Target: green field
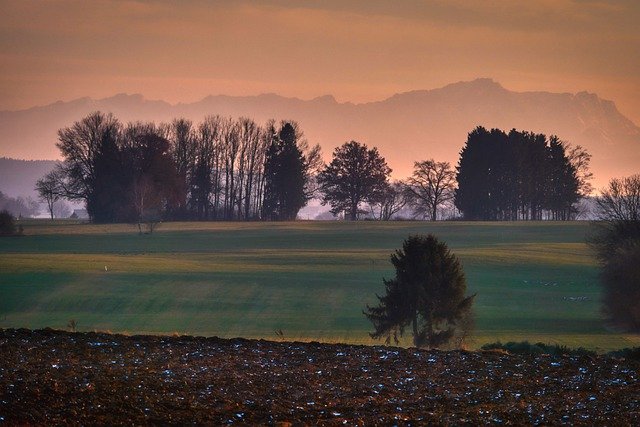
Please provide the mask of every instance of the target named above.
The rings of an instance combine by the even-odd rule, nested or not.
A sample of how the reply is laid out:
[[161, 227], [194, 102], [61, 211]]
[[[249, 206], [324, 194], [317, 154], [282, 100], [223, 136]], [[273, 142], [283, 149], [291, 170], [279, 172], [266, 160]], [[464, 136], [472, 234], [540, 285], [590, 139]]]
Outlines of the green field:
[[470, 292], [477, 292], [474, 346], [498, 340], [528, 340], [605, 350], [640, 345], [640, 338], [608, 330], [600, 315], [598, 269], [584, 241], [590, 225], [583, 222], [560, 223], [362, 222], [228, 223], [165, 223], [153, 235], [139, 235], [132, 225], [103, 226], [65, 222], [32, 221], [24, 223], [25, 236], [0, 239], [0, 327], [65, 328], [69, 319], [75, 319], [79, 330], [103, 330], [132, 333], [171, 333], [276, 339], [275, 330], [282, 330], [286, 339], [372, 343], [368, 336], [371, 327], [361, 312], [365, 305], [375, 303], [375, 294], [383, 291], [382, 278], [394, 275], [388, 257], [410, 233], [433, 233], [445, 240], [463, 262]]

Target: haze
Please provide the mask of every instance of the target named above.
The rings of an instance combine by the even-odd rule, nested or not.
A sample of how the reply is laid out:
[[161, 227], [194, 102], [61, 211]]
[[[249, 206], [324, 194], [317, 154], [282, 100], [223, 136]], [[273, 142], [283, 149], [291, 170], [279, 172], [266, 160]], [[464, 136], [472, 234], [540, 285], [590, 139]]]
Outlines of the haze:
[[[640, 3], [633, 1], [599, 1], [555, 0], [526, 2], [447, 0], [389, 2], [377, 1], [173, 1], [56, 1], [0, 0], [0, 110], [17, 110], [82, 97], [103, 98], [119, 93], [141, 93], [148, 99], [160, 99], [173, 103], [197, 101], [210, 94], [251, 95], [268, 92], [305, 99], [332, 93], [340, 102], [349, 101], [358, 103], [381, 100], [399, 92], [440, 87], [453, 82], [488, 76], [513, 91], [590, 92], [614, 101], [623, 115], [640, 124], [640, 30]], [[55, 158], [55, 129], [47, 129], [47, 150], [29, 142], [25, 136], [0, 139], [0, 154], [30, 158]], [[476, 124], [493, 125], [489, 122], [462, 124], [453, 138], [439, 140], [447, 145], [443, 159], [453, 162], [467, 132]], [[414, 158], [395, 159], [388, 146], [407, 144], [385, 138], [385, 148], [395, 170], [409, 170]], [[603, 181], [613, 175], [614, 161], [601, 165], [597, 156], [594, 172]], [[617, 173], [632, 171], [637, 163], [624, 152], [633, 154], [636, 143], [616, 150], [631, 163]], [[318, 140], [327, 152], [347, 139], [362, 137], [365, 133], [341, 136], [341, 140]], [[503, 123], [496, 121], [500, 126], [548, 131], [537, 123]], [[599, 154], [596, 146], [567, 132], [558, 134]], [[17, 124], [16, 136], [45, 126], [37, 123]], [[324, 123], [324, 128], [339, 127], [338, 123]], [[418, 152], [413, 157], [441, 155]], [[319, 134], [310, 126], [308, 137]], [[374, 137], [362, 142], [378, 144]], [[28, 144], [29, 150], [15, 148]]]
[[589, 91], [616, 102], [622, 113], [638, 123], [640, 119], [640, 36], [637, 26], [640, 16], [640, 4], [635, 1], [600, 1], [556, 0], [523, 2], [448, 0], [388, 2], [380, 1], [197, 1], [54, 1], [4, 0], [0, 1], [0, 109], [16, 109], [84, 96], [102, 97], [121, 92], [135, 93], [172, 102], [194, 101], [210, 94], [250, 95], [266, 92], [308, 98], [331, 93], [339, 100], [358, 102], [382, 99], [397, 92], [438, 87], [448, 83], [488, 76], [514, 90]]

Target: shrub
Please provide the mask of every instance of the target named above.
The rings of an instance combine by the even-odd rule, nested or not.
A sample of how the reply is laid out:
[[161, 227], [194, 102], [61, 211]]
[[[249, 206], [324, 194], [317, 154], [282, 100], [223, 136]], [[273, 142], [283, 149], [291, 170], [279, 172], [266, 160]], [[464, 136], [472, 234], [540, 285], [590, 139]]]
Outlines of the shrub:
[[3, 209], [0, 213], [0, 236], [4, 236], [15, 235], [16, 233], [15, 218], [7, 211]]
[[596, 356], [595, 352], [581, 347], [576, 349], [572, 349], [565, 346], [555, 344], [555, 345], [544, 344], [540, 342], [532, 344], [527, 341], [517, 342], [507, 342], [505, 345], [498, 341], [498, 342], [486, 344], [481, 347], [482, 350], [502, 350], [512, 354], [538, 355], [545, 354], [555, 356], [565, 355], [578, 356]]

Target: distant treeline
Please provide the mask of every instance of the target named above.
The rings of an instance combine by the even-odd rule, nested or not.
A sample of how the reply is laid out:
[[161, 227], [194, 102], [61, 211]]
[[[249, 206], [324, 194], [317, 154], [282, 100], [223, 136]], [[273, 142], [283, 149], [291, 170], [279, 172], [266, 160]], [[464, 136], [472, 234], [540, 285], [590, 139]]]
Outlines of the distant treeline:
[[351, 140], [335, 150], [330, 165], [323, 164], [319, 146], [309, 146], [299, 125], [292, 121], [270, 121], [262, 126], [248, 118], [234, 119], [211, 115], [198, 124], [182, 119], [159, 125], [140, 122], [121, 124], [113, 115], [96, 112], [59, 131], [57, 145], [65, 160], [37, 183], [37, 191], [51, 209], [59, 198], [84, 201], [91, 219], [96, 222], [143, 222], [165, 220], [293, 220], [311, 198], [317, 197], [330, 206], [332, 214], [352, 220], [366, 218], [389, 220], [401, 213], [410, 217], [433, 220], [441, 218], [443, 209], [453, 213], [448, 216], [476, 220], [573, 219], [577, 213], [576, 202], [590, 191], [589, 154], [579, 146], [574, 148], [554, 137], [526, 132], [490, 130], [479, 127], [470, 133], [455, 171], [449, 163], [430, 160], [416, 161], [413, 175], [405, 180], [390, 182], [391, 170], [376, 149]]
[[0, 191], [0, 211], [6, 211], [16, 218], [25, 217], [31, 217], [37, 215], [39, 211], [39, 204], [29, 197], [25, 198], [20, 196], [15, 198], [8, 196]]

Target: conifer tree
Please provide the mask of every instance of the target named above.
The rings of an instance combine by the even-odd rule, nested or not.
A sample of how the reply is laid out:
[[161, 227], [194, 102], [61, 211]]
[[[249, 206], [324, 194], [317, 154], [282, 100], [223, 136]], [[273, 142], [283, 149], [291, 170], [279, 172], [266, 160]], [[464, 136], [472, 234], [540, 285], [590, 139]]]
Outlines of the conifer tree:
[[379, 305], [375, 307], [367, 306], [364, 314], [373, 324], [375, 330], [370, 336], [375, 339], [385, 338], [387, 344], [393, 339], [397, 344], [406, 327], [410, 327], [415, 347], [436, 348], [446, 344], [454, 337], [456, 330], [470, 324], [471, 309], [475, 296], [466, 296], [466, 281], [462, 266], [456, 256], [448, 249], [446, 244], [432, 235], [413, 235], [404, 241], [402, 249], [392, 254], [391, 261], [396, 270], [396, 278], [384, 281], [386, 294], [378, 297]]

